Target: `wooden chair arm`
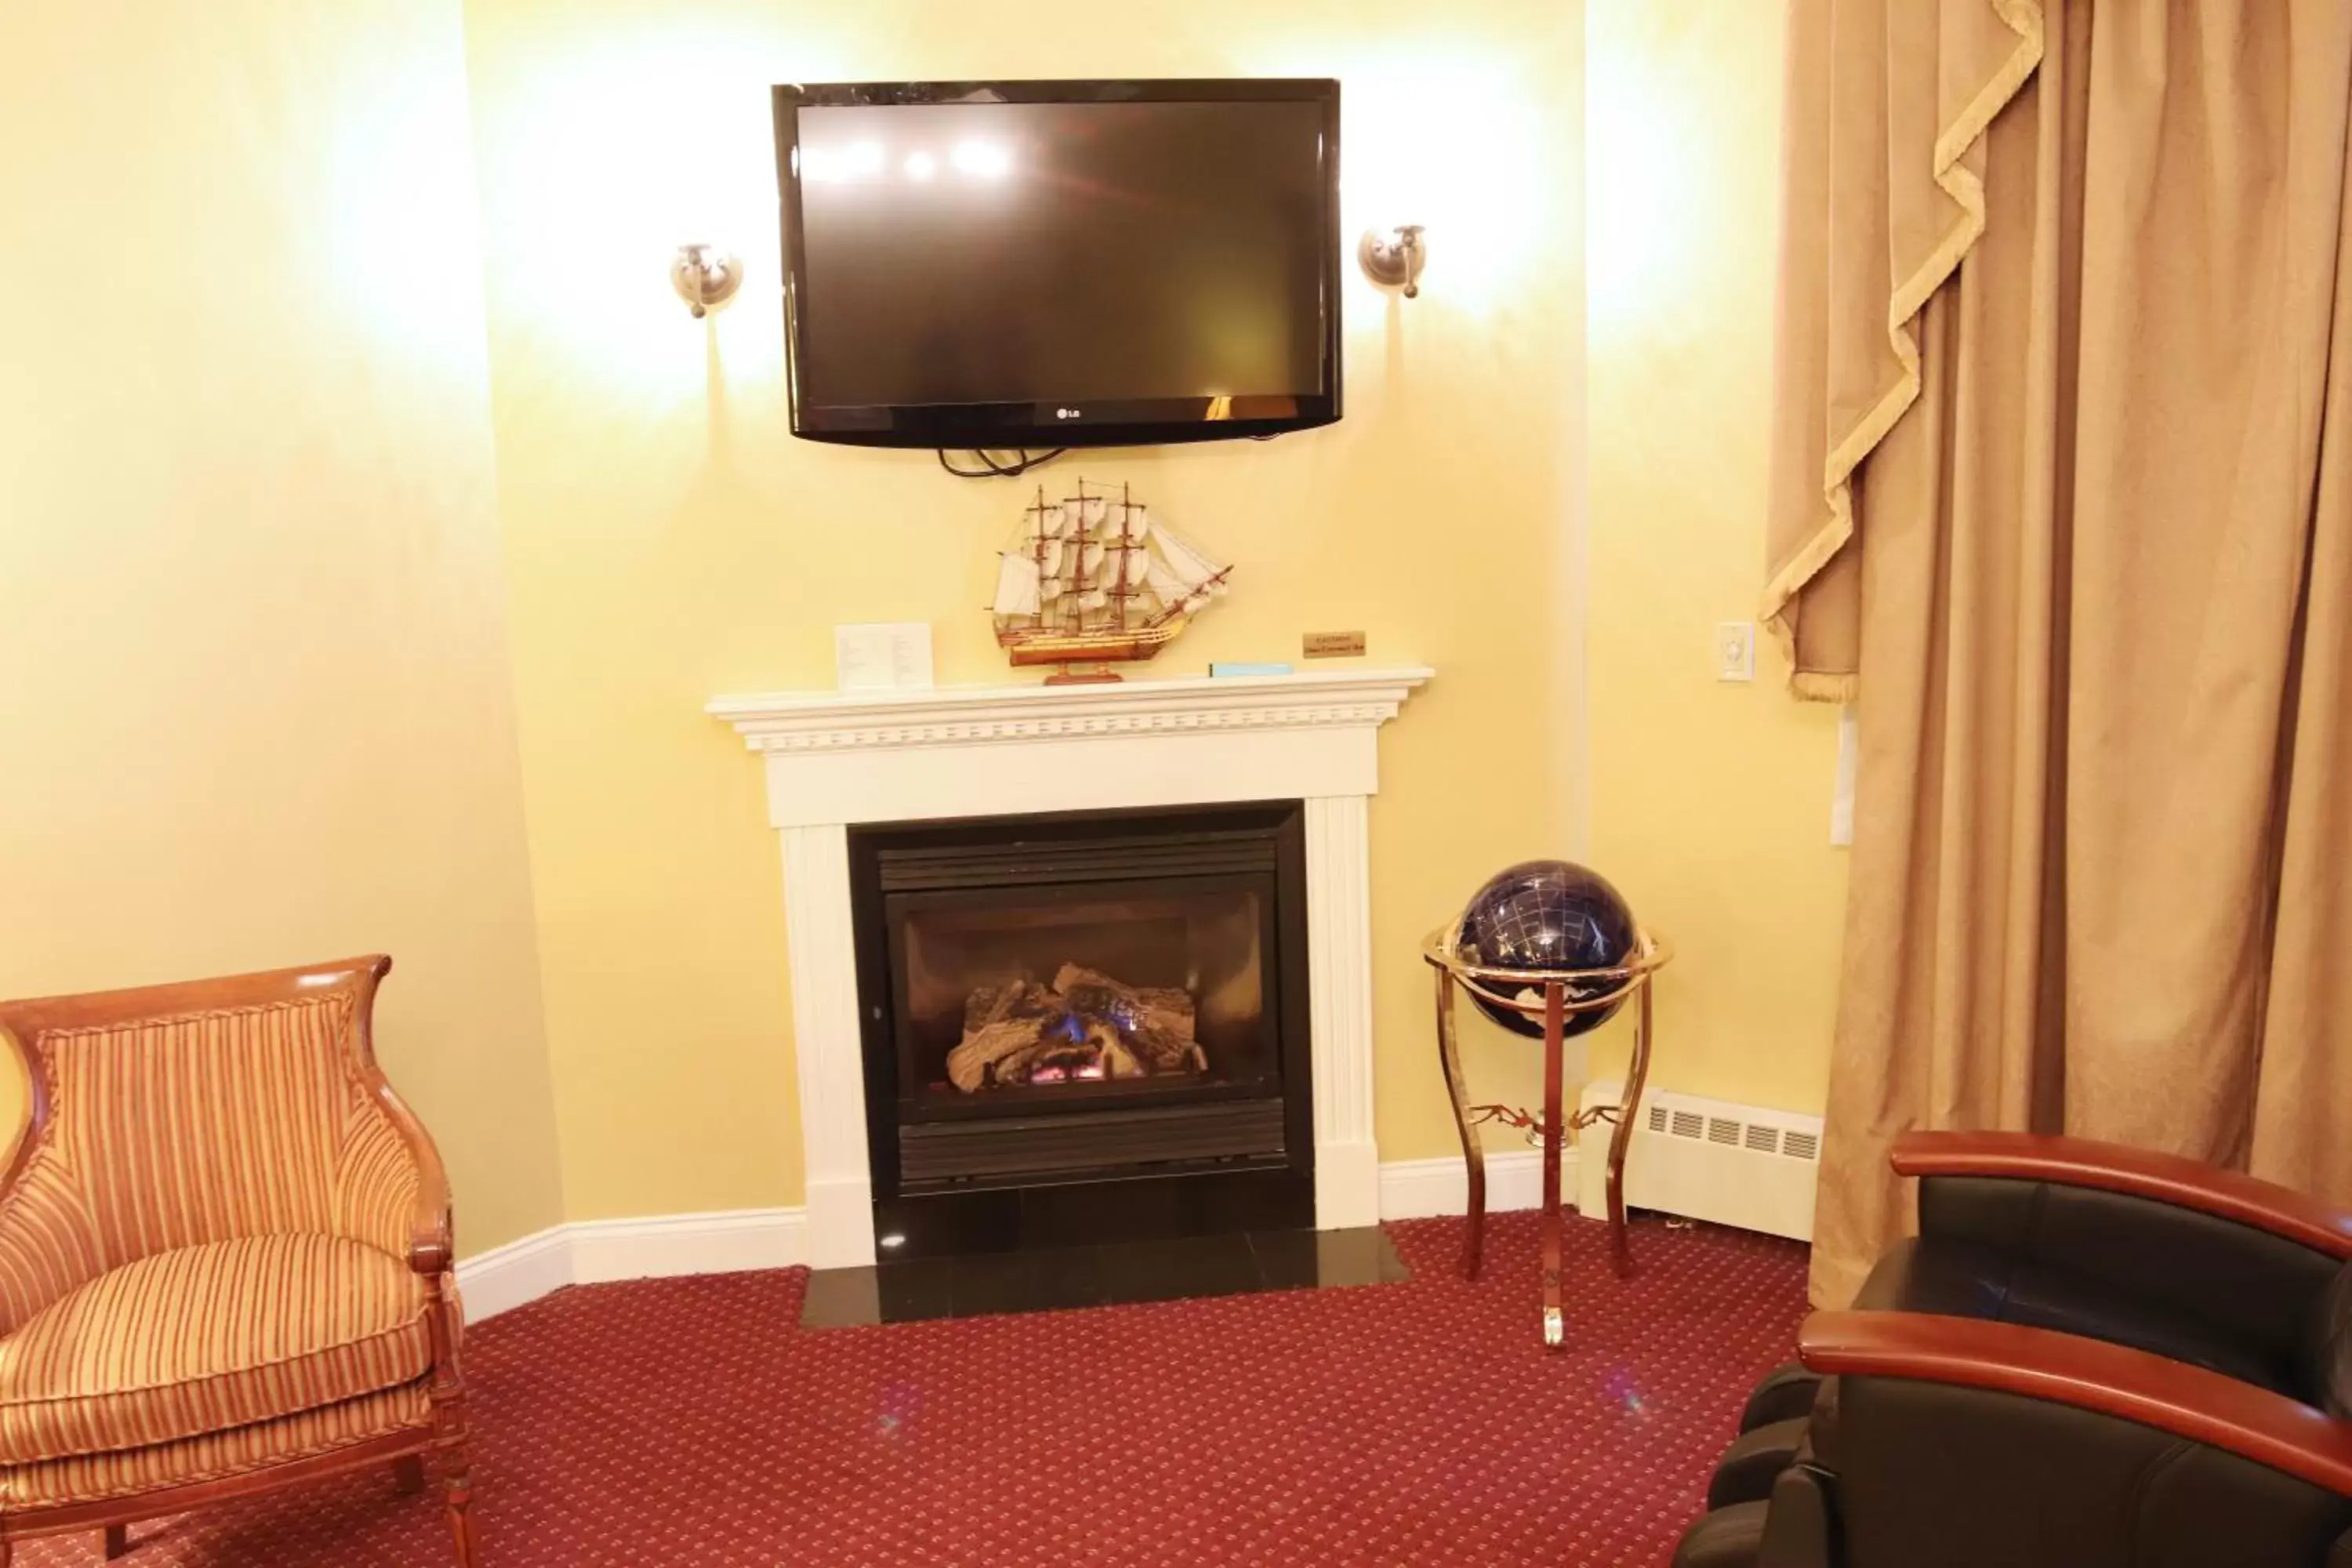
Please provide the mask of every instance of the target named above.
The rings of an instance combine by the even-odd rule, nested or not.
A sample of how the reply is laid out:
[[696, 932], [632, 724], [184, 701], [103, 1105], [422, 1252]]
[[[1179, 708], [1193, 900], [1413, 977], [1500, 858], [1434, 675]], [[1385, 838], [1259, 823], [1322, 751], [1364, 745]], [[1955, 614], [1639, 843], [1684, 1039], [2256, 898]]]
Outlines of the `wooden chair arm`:
[[414, 1271], [421, 1275], [439, 1276], [454, 1266], [454, 1220], [452, 1201], [445, 1170], [435, 1146], [419, 1121], [385, 1083], [377, 1087], [377, 1099], [402, 1134], [419, 1167], [417, 1190], [411, 1213], [407, 1258]]
[[2074, 1138], [1990, 1131], [1912, 1131], [1896, 1139], [1889, 1159], [1895, 1172], [1907, 1177], [1969, 1176], [2036, 1181], [2098, 1189], [2190, 1209], [2271, 1233], [2338, 1258], [2352, 1258], [2352, 1213], [2292, 1189], [2185, 1158], [2116, 1144]]
[[1807, 1368], [1824, 1374], [1901, 1378], [2018, 1394], [2120, 1418], [2231, 1452], [2352, 1499], [2352, 1425], [2255, 1384], [2127, 1347], [2013, 1323], [1894, 1311], [1814, 1312], [1801, 1330], [1800, 1355]]
[[436, 1143], [419, 1118], [398, 1094], [376, 1061], [373, 1036], [373, 1002], [375, 990], [393, 965], [386, 955], [373, 955], [356, 962], [367, 976], [357, 1011], [356, 1056], [367, 1091], [404, 1142], [417, 1171], [417, 1184], [408, 1222], [407, 1259], [414, 1272], [435, 1279], [454, 1267], [454, 1227], [453, 1206], [446, 1169]]

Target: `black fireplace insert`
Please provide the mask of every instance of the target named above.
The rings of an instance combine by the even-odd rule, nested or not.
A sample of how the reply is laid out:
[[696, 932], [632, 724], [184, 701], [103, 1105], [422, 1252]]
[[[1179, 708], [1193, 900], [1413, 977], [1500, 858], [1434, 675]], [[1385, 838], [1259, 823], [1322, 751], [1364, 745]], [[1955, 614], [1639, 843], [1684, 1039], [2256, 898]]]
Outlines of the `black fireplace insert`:
[[1032, 816], [853, 828], [850, 851], [877, 1236], [907, 1254], [1311, 1224], [1313, 1153], [1301, 805], [1283, 803], [1148, 811]]

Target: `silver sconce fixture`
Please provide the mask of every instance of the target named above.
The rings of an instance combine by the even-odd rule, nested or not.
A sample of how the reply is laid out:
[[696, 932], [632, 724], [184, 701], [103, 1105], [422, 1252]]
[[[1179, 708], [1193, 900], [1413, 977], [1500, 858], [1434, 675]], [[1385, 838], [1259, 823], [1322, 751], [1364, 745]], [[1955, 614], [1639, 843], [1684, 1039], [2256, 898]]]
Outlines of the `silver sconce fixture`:
[[1382, 287], [1400, 289], [1404, 298], [1418, 297], [1418, 281], [1426, 261], [1427, 250], [1423, 238], [1423, 226], [1407, 225], [1385, 230], [1367, 229], [1360, 237], [1358, 251], [1359, 264], [1369, 279]]
[[705, 244], [681, 245], [672, 263], [669, 275], [676, 292], [688, 303], [692, 316], [698, 320], [733, 297], [742, 281], [740, 259], [716, 247]]

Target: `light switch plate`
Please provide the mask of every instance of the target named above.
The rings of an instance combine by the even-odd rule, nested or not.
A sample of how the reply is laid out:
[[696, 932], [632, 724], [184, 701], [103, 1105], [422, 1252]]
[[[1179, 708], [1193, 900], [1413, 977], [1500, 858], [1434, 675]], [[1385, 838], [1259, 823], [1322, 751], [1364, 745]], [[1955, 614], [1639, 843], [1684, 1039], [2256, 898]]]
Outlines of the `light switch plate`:
[[1751, 622], [1719, 623], [1715, 636], [1717, 679], [1723, 681], [1752, 681], [1755, 677], [1755, 625]]

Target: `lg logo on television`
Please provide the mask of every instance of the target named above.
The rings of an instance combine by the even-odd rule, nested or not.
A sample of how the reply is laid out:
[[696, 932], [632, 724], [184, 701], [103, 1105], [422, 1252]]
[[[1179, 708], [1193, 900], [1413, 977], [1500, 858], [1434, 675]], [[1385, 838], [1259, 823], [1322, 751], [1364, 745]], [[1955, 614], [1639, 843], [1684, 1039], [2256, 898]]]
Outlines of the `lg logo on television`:
[[1056, 417], [1060, 419], [1071, 419], [1082, 416], [1082, 410], [1070, 407], [1058, 407], [1055, 411]]

